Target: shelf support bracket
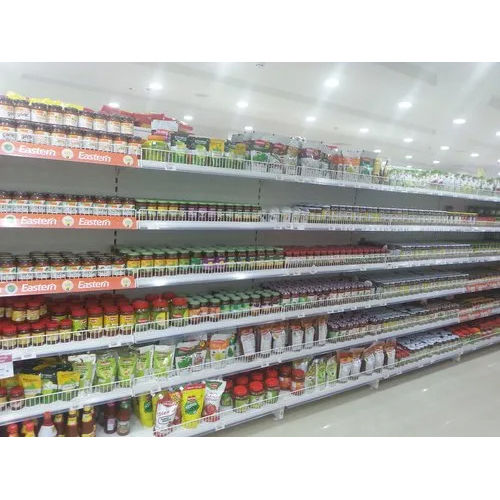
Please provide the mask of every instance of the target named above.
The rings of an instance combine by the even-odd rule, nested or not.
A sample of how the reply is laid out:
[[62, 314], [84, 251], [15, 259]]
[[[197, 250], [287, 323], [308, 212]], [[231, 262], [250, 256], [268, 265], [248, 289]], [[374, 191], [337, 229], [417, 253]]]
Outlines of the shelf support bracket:
[[378, 379], [374, 381], [369, 384], [369, 385], [372, 389], [377, 390], [379, 387], [379, 381]]
[[272, 413], [273, 417], [273, 420], [276, 421], [282, 420], [284, 417], [284, 408], [285, 407], [281, 408]]

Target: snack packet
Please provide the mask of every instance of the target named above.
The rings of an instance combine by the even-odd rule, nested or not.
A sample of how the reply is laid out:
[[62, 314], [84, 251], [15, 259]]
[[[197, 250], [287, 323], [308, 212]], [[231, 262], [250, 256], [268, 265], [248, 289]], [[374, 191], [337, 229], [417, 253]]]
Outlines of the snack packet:
[[154, 347], [152, 344], [147, 346], [142, 346], [137, 349], [136, 361], [135, 372], [134, 374], [136, 378], [142, 377], [149, 374], [151, 370], [153, 353]]
[[219, 414], [221, 397], [226, 387], [226, 382], [223, 380], [207, 380], [205, 383], [205, 393], [203, 410], [202, 414], [205, 421], [210, 422], [218, 421], [220, 418]]
[[205, 383], [202, 382], [198, 383], [188, 384], [182, 389], [181, 404], [182, 423], [185, 428], [195, 428], [198, 426], [202, 411], [205, 388]]
[[227, 360], [230, 343], [230, 339], [233, 334], [216, 333], [211, 335], [209, 342], [209, 346], [210, 360], [216, 368], [219, 367], [224, 367], [226, 363], [224, 362]]
[[304, 338], [304, 330], [300, 323], [295, 321], [290, 323], [290, 343], [293, 351], [299, 351], [303, 348]]
[[60, 392], [59, 399], [64, 401], [68, 401], [78, 396], [78, 390], [80, 383], [80, 373], [75, 371], [57, 371], [57, 377], [58, 391]]
[[175, 350], [175, 345], [155, 345], [153, 355], [153, 372], [155, 376], [165, 378], [169, 376], [169, 372], [173, 369], [173, 365]]
[[70, 362], [73, 370], [80, 373], [80, 381], [79, 383], [80, 389], [88, 389], [92, 384], [94, 379], [96, 364], [96, 354], [77, 354], [79, 355], [68, 356], [68, 362]]
[[18, 376], [19, 384], [23, 387], [26, 400], [26, 406], [32, 406], [38, 404], [37, 397], [41, 394], [42, 388], [41, 376], [38, 374], [30, 374], [20, 373]]
[[375, 358], [375, 365], [374, 370], [379, 373], [382, 369], [384, 365], [385, 356], [384, 353], [384, 343], [382, 342], [378, 342], [373, 344], [373, 350]]
[[305, 387], [306, 391], [310, 391], [314, 389], [316, 387], [317, 371], [318, 359], [313, 359], [309, 365], [308, 369], [305, 373]]
[[271, 334], [272, 332], [272, 348], [274, 352], [278, 353], [282, 353], [286, 345], [286, 340], [287, 336], [285, 327], [283, 322], [275, 323], [272, 327]]
[[110, 392], [113, 388], [113, 384], [115, 381], [117, 373], [117, 362], [115, 353], [111, 351], [107, 351], [97, 355], [95, 375], [95, 384], [102, 387], [97, 388], [99, 392]]
[[137, 356], [135, 352], [130, 349], [118, 351], [117, 369], [117, 376], [119, 383], [120, 381], [119, 387], [131, 387], [136, 367], [137, 360]]
[[316, 319], [316, 323], [317, 339], [318, 345], [324, 345], [326, 344], [327, 332], [327, 316], [322, 316], [317, 318]]
[[260, 357], [269, 357], [271, 353], [273, 337], [272, 336], [272, 325], [262, 325], [257, 328], [259, 339], [259, 349]]
[[304, 333], [304, 348], [312, 348], [314, 344], [315, 332], [314, 323], [312, 319], [304, 319], [301, 323]]
[[326, 386], [326, 357], [319, 357], [318, 360], [316, 374], [316, 385], [320, 390], [325, 388]]

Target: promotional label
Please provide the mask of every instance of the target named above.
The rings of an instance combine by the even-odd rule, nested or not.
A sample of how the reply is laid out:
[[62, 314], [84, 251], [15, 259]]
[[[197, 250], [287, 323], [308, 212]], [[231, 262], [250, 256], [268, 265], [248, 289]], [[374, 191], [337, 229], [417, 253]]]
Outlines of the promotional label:
[[133, 276], [122, 276], [120, 277], [78, 278], [19, 281], [0, 283], [0, 296], [13, 296], [64, 293], [79, 293], [89, 291], [103, 291], [123, 289], [129, 289], [137, 287]]
[[13, 368], [13, 361], [12, 354], [0, 354], [0, 379], [8, 378], [13, 376], [14, 375]]
[[51, 228], [74, 229], [112, 229], [133, 230], [137, 229], [136, 217], [106, 216], [80, 215], [50, 214], [30, 214], [10, 213], [8, 214], [0, 214], [0, 227], [25, 228]]
[[68, 161], [126, 167], [138, 167], [138, 157], [134, 155], [115, 153], [93, 150], [44, 145], [2, 140], [0, 143], [0, 154], [2, 155], [44, 159]]

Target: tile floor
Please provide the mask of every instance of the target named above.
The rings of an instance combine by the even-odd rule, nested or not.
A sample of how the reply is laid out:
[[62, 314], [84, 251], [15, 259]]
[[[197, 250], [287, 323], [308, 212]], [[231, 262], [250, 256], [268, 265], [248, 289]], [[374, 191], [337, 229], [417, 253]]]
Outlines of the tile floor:
[[378, 391], [365, 387], [285, 411], [284, 419], [275, 422], [270, 416], [218, 432], [212, 436], [286, 436], [290, 437], [309, 436], [500, 436], [500, 345], [464, 356], [460, 362], [448, 361], [405, 375], [381, 382]]

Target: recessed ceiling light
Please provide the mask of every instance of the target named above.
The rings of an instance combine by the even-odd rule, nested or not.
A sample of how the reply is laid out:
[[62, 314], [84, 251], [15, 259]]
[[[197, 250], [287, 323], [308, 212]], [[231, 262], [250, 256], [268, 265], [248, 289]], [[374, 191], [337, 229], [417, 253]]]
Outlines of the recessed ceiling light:
[[248, 102], [246, 101], [238, 101], [237, 103], [237, 107], [241, 108], [241, 109], [249, 107], [248, 106]]
[[373, 153], [379, 154], [383, 151], [380, 149], [376, 149], [372, 151], [375, 152]]
[[153, 82], [149, 84], [148, 89], [153, 90], [161, 90], [163, 89], [163, 85], [161, 83], [155, 82]]
[[183, 119], [186, 121], [191, 121], [193, 120], [193, 116], [191, 115], [184, 115]]
[[405, 143], [409, 143], [413, 142], [413, 138], [407, 137], [408, 138], [404, 138], [403, 140]]
[[117, 102], [111, 102], [107, 104], [109, 105], [108, 106], [112, 108], [116, 108], [115, 109], [120, 107], [120, 104]]
[[329, 88], [334, 88], [338, 86], [339, 84], [339, 80], [335, 78], [329, 78], [331, 79], [327, 79], [324, 83], [324, 87], [325, 86]]
[[412, 168], [412, 165], [406, 165], [407, 168]]
[[479, 155], [478, 153], [474, 152], [469, 155], [472, 157], [478, 157]]
[[466, 119], [462, 118], [457, 118], [453, 120], [453, 124], [460, 125], [464, 124], [466, 123]]
[[495, 135], [498, 136], [500, 136], [500, 131], [497, 131]]
[[368, 133], [369, 131], [369, 129], [365, 127], [361, 128], [359, 130], [360, 133]]
[[316, 121], [316, 117], [312, 116], [307, 116], [306, 119], [307, 122], [312, 122]]
[[440, 150], [445, 151], [449, 150], [450, 148], [451, 147], [447, 146], [443, 145], [445, 146], [440, 146]]
[[438, 160], [433, 160], [432, 164], [433, 163], [434, 164], [438, 164], [441, 162]]
[[398, 103], [398, 107], [401, 109], [408, 109], [412, 107], [412, 103], [408, 101], [402, 101]]
[[414, 157], [411, 155], [407, 155], [406, 154], [405, 159], [411, 159]]
[[244, 127], [244, 130], [248, 132], [254, 131], [253, 130], [253, 126], [248, 125]]

